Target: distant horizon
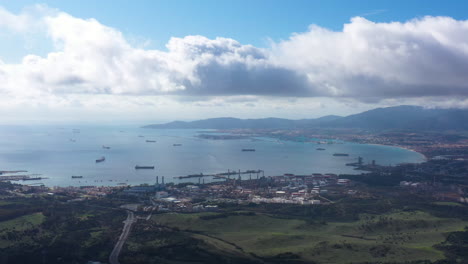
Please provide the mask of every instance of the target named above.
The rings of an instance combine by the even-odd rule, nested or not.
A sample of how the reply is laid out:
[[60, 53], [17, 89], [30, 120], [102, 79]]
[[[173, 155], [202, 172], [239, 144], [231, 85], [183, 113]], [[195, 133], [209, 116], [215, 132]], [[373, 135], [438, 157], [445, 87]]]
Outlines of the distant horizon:
[[440, 107], [428, 107], [413, 105], [394, 105], [396, 106], [382, 107], [378, 107], [359, 112], [351, 113], [344, 115], [327, 114], [314, 117], [306, 117], [300, 118], [288, 117], [270, 116], [248, 117], [226, 116], [220, 116], [204, 117], [188, 119], [181, 118], [171, 119], [155, 119], [133, 120], [123, 119], [115, 120], [117, 119], [101, 120], [58, 120], [46, 122], [42, 120], [23, 120], [19, 122], [4, 122], [4, 120], [0, 120], [0, 126], [16, 126], [14, 125], [23, 126], [33, 125], [56, 126], [74, 126], [78, 125], [91, 126], [113, 126], [117, 127], [124, 126], [142, 126], [154, 124], [162, 124], [181, 121], [182, 122], [190, 122], [202, 120], [226, 118], [231, 118], [244, 120], [251, 119], [267, 119], [272, 118], [292, 120], [296, 120], [318, 119], [330, 116], [345, 117], [381, 108], [387, 108], [407, 106], [414, 107], [421, 107], [425, 109], [460, 109], [462, 108]]

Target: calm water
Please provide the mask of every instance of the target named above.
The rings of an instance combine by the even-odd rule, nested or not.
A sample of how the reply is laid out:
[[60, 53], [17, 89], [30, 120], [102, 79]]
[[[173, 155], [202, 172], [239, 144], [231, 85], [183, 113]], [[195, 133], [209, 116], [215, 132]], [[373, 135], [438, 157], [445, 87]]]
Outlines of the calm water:
[[[112, 186], [122, 182], [130, 184], [153, 183], [156, 175], [165, 176], [167, 182], [177, 182], [190, 181], [190, 179], [179, 180], [172, 177], [198, 173], [214, 173], [235, 170], [263, 169], [266, 175], [281, 175], [285, 173], [303, 174], [318, 173], [361, 173], [344, 164], [355, 161], [361, 155], [366, 163], [375, 158], [378, 164], [394, 164], [406, 162], [421, 162], [425, 160], [421, 154], [403, 149], [392, 147], [349, 143], [326, 145], [285, 141], [279, 142], [275, 139], [265, 138], [238, 140], [206, 140], [195, 137], [200, 130], [167, 130], [145, 129], [134, 127], [102, 127], [80, 126], [73, 127], [31, 126], [0, 126], [0, 170], [28, 170], [28, 173], [37, 173], [49, 178], [38, 181], [27, 181], [26, 184], [41, 183], [50, 186], [63, 186], [98, 185]], [[135, 165], [156, 165], [156, 170], [134, 170]], [[332, 153], [349, 153], [350, 157], [333, 157]], [[241, 148], [255, 148], [256, 152], [242, 152]], [[105, 156], [106, 162], [94, 163], [100, 156]], [[71, 179], [71, 175], [82, 175], [84, 179]], [[326, 151], [317, 151], [316, 147], [324, 147]], [[147, 143], [146, 140], [156, 140], [156, 143]], [[175, 148], [173, 144], [183, 144]], [[103, 150], [103, 145], [111, 147]], [[80, 129], [78, 134], [73, 128]], [[206, 177], [206, 182], [212, 177]], [[248, 175], [242, 177], [248, 179]]]

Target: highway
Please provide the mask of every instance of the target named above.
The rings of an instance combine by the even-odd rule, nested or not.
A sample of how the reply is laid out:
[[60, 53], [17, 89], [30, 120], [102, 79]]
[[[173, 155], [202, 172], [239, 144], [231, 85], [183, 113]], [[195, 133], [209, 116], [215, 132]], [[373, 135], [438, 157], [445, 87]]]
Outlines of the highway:
[[119, 238], [119, 239], [115, 245], [113, 250], [110, 255], [109, 260], [110, 264], [120, 264], [118, 257], [123, 246], [130, 233], [131, 227], [132, 225], [136, 220], [132, 211], [127, 210], [127, 219], [123, 222], [124, 224], [123, 230]]

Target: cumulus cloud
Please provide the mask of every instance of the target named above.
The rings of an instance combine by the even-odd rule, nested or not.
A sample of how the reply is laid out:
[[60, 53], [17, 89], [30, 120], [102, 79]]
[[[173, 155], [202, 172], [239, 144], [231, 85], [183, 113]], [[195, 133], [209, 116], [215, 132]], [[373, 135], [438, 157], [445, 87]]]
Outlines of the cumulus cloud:
[[274, 45], [273, 51], [275, 59], [279, 64], [307, 75], [310, 82], [321, 88], [330, 96], [353, 97], [358, 98], [367, 96], [384, 98], [395, 97], [468, 95], [468, 34], [468, 21], [459, 21], [446, 17], [426, 17], [409, 21], [404, 23], [375, 23], [360, 17], [356, 17], [339, 32], [335, 32], [316, 26], [311, 26], [308, 32], [294, 35], [288, 40]]
[[21, 13], [17, 15], [10, 12], [4, 8], [0, 6], [0, 28], [4, 28], [13, 32], [26, 32], [30, 30], [36, 23], [38, 19], [37, 15], [38, 16], [43, 16], [46, 12], [46, 8], [42, 6], [38, 5], [31, 8], [26, 9]]
[[[54, 43], [56, 50], [43, 57], [32, 55], [25, 56], [20, 64], [12, 65], [4, 64], [0, 65], [0, 72], [8, 79], [3, 82], [3, 88], [19, 93], [42, 92], [57, 94], [114, 94], [133, 95], [166, 94], [204, 96], [221, 95], [290, 95], [296, 93], [301, 95], [309, 91], [305, 78], [294, 71], [271, 64], [267, 51], [248, 45], [242, 45], [235, 40], [224, 38], [209, 39], [202, 36], [188, 36], [184, 38], [172, 38], [167, 45], [167, 51], [149, 50], [132, 47], [119, 31], [101, 24], [95, 19], [79, 19], [64, 13], [58, 13], [52, 16], [44, 16], [41, 23], [45, 24], [48, 34]], [[21, 20], [19, 15], [16, 20]]]
[[56, 48], [45, 56], [28, 55], [18, 64], [0, 63], [0, 93], [20, 98], [48, 96], [87, 95], [166, 95], [198, 98], [208, 96], [261, 96], [354, 98], [365, 102], [391, 98], [407, 98], [424, 96], [463, 97], [468, 96], [468, 21], [460, 21], [447, 17], [426, 17], [405, 22], [375, 23], [360, 17], [354, 18], [339, 31], [332, 31], [312, 24], [307, 32], [293, 34], [290, 38], [263, 48], [242, 44], [235, 40], [226, 38], [209, 39], [202, 36], [190, 36], [170, 39], [166, 46], [167, 50], [152, 50], [134, 46], [118, 30], [104, 25], [94, 19], [81, 19], [62, 12], [42, 7], [15, 15], [0, 7], [0, 28], [26, 33], [30, 26], [39, 24]]

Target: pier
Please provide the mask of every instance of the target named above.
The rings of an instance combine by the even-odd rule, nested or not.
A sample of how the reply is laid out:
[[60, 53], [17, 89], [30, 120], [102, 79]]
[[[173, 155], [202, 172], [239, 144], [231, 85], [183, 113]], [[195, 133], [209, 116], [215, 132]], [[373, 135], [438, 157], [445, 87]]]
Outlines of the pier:
[[238, 170], [240, 171], [230, 171], [221, 173], [211, 174], [206, 174], [202, 173], [198, 174], [194, 174], [183, 176], [179, 176], [173, 177], [179, 179], [197, 178], [208, 177], [212, 177], [215, 179], [230, 179], [230, 176], [252, 174], [257, 174], [257, 175], [264, 172], [263, 170], [252, 170], [242, 171]]
[[33, 174], [29, 175], [10, 175], [0, 176], [0, 181], [18, 181], [23, 180], [21, 181], [36, 180], [48, 179], [45, 177], [37, 177], [41, 175], [39, 174]]
[[12, 174], [17, 173], [24, 173], [29, 171], [23, 170], [15, 170], [13, 171], [0, 171], [0, 175], [2, 175], [8, 173]]

